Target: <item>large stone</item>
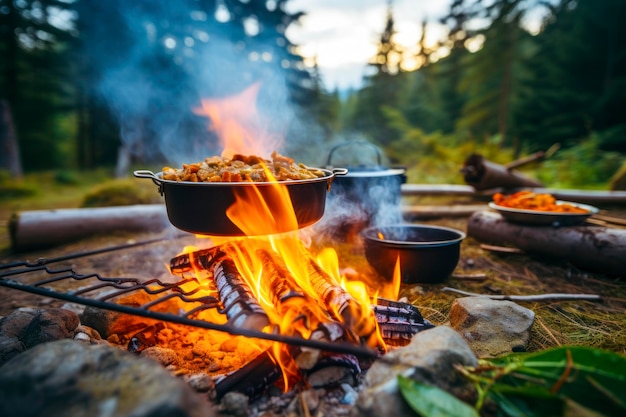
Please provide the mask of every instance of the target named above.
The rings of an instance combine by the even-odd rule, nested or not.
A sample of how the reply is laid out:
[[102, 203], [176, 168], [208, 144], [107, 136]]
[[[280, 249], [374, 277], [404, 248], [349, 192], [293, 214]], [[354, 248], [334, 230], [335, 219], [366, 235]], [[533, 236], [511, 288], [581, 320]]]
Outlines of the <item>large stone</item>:
[[152, 361], [104, 344], [90, 345], [71, 340], [61, 340], [39, 345], [15, 357], [0, 367], [0, 415], [6, 417], [23, 416], [124, 417], [164, 417], [168, 416], [185, 417], [215, 416], [213, 407], [192, 390], [184, 381], [177, 379]]
[[71, 338], [74, 336], [74, 332], [80, 323], [78, 315], [72, 311], [61, 309], [43, 309], [37, 311], [30, 322], [20, 333], [18, 337], [24, 344], [28, 348], [32, 347], [39, 344], [56, 340]]
[[468, 343], [476, 355], [482, 358], [497, 357], [516, 351], [524, 351], [527, 347], [530, 335], [530, 330], [534, 321], [534, 312], [513, 302], [504, 300], [492, 300], [486, 297], [463, 297], [455, 300], [451, 307], [450, 316], [450, 324]]
[[391, 351], [384, 356], [384, 361], [376, 361], [368, 371], [365, 378], [365, 388], [360, 392], [354, 407], [351, 412], [351, 417], [366, 417], [414, 415], [400, 394], [397, 381], [398, 375], [403, 375], [414, 379], [425, 384], [434, 385], [458, 397], [468, 399], [474, 396], [473, 386], [457, 371], [456, 366], [474, 366], [478, 363], [476, 357], [468, 345], [458, 333], [446, 326], [439, 326], [416, 334], [407, 346]]

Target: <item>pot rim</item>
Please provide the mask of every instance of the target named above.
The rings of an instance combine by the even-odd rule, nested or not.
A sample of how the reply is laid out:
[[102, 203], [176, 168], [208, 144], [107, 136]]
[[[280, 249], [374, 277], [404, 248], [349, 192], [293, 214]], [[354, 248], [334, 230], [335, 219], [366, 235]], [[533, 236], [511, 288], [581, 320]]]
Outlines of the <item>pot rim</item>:
[[134, 176], [138, 178], [146, 178], [150, 179], [158, 185], [168, 184], [177, 185], [207, 187], [248, 187], [252, 185], [257, 186], [269, 186], [279, 184], [287, 185], [294, 184], [300, 184], [313, 183], [332, 180], [335, 176], [347, 174], [348, 170], [344, 168], [325, 169], [321, 168], [314, 168], [306, 167], [310, 170], [318, 170], [327, 174], [322, 177], [294, 180], [285, 180], [273, 182], [271, 181], [252, 181], [230, 182], [203, 182], [181, 181], [166, 180], [162, 178], [163, 172], [154, 173], [149, 170], [137, 170], [133, 172]]
[[404, 175], [406, 171], [405, 169], [399, 169], [401, 168], [393, 169], [376, 170], [366, 171], [350, 171], [350, 168], [348, 168], [348, 172], [342, 177], [347, 178], [367, 178], [378, 177], [393, 176]]
[[[395, 225], [376, 226], [368, 227], [361, 232], [361, 236], [367, 241], [370, 241], [380, 245], [397, 248], [426, 247], [438, 247], [454, 245], [461, 242], [467, 237], [466, 233], [460, 230], [447, 227], [430, 225], [416, 225], [394, 224]], [[381, 239], [377, 237], [377, 232], [386, 228], [424, 229], [446, 231], [454, 234], [458, 237], [452, 239], [429, 241], [424, 242]]]

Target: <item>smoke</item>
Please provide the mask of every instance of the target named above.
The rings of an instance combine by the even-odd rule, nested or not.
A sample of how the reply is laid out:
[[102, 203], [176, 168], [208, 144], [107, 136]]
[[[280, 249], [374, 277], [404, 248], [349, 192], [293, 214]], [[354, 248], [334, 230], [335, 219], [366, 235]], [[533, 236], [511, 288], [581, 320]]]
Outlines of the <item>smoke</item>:
[[[309, 131], [294, 124], [302, 116], [290, 104], [284, 66], [288, 64], [286, 48], [280, 46], [275, 37], [261, 31], [255, 36], [246, 36], [243, 24], [235, 22], [222, 2], [139, 0], [131, 2], [113, 0], [106, 2], [88, 2], [90, 8], [85, 11], [81, 37], [86, 41], [88, 59], [98, 75], [96, 91], [108, 104], [118, 118], [123, 149], [145, 162], [165, 161], [170, 165], [193, 162], [221, 153], [220, 144], [214, 132], [209, 129], [210, 121], [205, 116], [194, 114], [193, 109], [200, 107], [202, 99], [225, 97], [239, 93], [255, 83], [262, 84], [256, 101], [259, 117], [265, 121], [261, 135], [287, 138], [286, 147], [293, 150], [316, 148], [321, 136], [312, 140], [310, 135], [290, 134]], [[212, 4], [213, 10], [201, 10], [198, 3]], [[311, 143], [305, 148], [298, 142], [302, 137]], [[275, 149], [266, 149], [267, 156]]]
[[315, 225], [316, 233], [324, 237], [330, 237], [357, 243], [359, 233], [366, 227], [379, 227], [402, 223], [401, 202], [401, 184], [405, 181], [404, 170], [400, 168], [389, 169], [387, 159], [383, 152], [375, 145], [361, 139], [341, 142], [332, 147], [327, 155], [327, 165], [334, 167], [346, 167], [349, 171], [346, 176], [339, 175], [335, 177], [328, 195], [326, 210], [322, 220]]

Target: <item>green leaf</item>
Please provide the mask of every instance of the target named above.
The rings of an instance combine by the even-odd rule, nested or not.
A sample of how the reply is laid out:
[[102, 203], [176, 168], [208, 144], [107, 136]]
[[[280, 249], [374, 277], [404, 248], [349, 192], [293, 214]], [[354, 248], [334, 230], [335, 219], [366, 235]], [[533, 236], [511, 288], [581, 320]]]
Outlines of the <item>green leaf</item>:
[[535, 353], [519, 355], [513, 355], [490, 361], [490, 363], [513, 369], [514, 370], [498, 380], [498, 384], [506, 384], [517, 387], [524, 387], [541, 386], [558, 396], [571, 399], [583, 406], [592, 410], [608, 415], [626, 415], [626, 357], [616, 353], [583, 346], [570, 346], [551, 349]]
[[506, 416], [515, 417], [530, 417], [559, 416], [563, 415], [565, 404], [563, 399], [551, 393], [545, 388], [536, 386], [514, 387], [498, 384], [494, 384], [491, 388], [489, 394], [490, 398], [497, 404], [499, 408]]
[[479, 417], [478, 412], [473, 408], [447, 392], [435, 386], [425, 385], [406, 377], [399, 375], [398, 380], [400, 392], [411, 408], [423, 417]]

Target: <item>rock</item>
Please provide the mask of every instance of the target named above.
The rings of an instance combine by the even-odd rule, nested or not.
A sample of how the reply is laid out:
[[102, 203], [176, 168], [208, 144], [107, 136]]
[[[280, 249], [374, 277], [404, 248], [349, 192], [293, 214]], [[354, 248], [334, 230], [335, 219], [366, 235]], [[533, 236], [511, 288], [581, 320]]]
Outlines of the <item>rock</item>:
[[473, 386], [454, 368], [458, 365], [473, 366], [477, 365], [477, 358], [463, 338], [450, 327], [440, 326], [416, 334], [408, 345], [389, 352], [385, 356], [385, 361], [376, 361], [368, 371], [364, 379], [365, 388], [360, 392], [355, 404], [351, 411], [351, 417], [401, 416], [414, 414], [401, 396], [397, 382], [397, 376], [401, 374], [427, 384], [434, 385], [460, 398], [470, 398], [475, 395]]
[[18, 337], [28, 349], [41, 343], [64, 339], [73, 338], [75, 330], [81, 322], [77, 314], [68, 310], [60, 309], [47, 309], [43, 310], [38, 310], [30, 322], [20, 333]]
[[463, 297], [455, 300], [451, 307], [450, 316], [450, 324], [468, 343], [476, 355], [482, 358], [497, 357], [517, 351], [525, 351], [530, 337], [530, 330], [534, 321], [534, 312], [511, 301], [493, 300], [486, 297]]
[[95, 329], [103, 338], [107, 339], [110, 335], [109, 331], [112, 325], [118, 318], [121, 314], [117, 312], [113, 311], [100, 309], [95, 307], [87, 306], [84, 310], [80, 317], [81, 323]]
[[6, 335], [0, 335], [0, 366], [15, 356], [22, 352], [26, 350], [26, 348], [22, 342], [18, 338], [14, 337], [4, 336]]
[[164, 367], [172, 364], [176, 365], [178, 362], [178, 356], [176, 352], [171, 349], [158, 346], [152, 346], [145, 349], [141, 352], [141, 356], [145, 357], [150, 358], [160, 363]]
[[0, 335], [4, 335], [10, 337], [18, 337], [21, 332], [27, 327], [37, 313], [38, 309], [28, 308], [22, 308], [15, 310], [7, 316], [0, 319]]
[[197, 392], [207, 392], [211, 391], [215, 389], [215, 384], [212, 378], [208, 374], [204, 373], [196, 373], [198, 374], [193, 374], [185, 377], [185, 379], [190, 386]]
[[77, 314], [69, 310], [53, 308], [49, 309], [42, 309], [23, 308], [14, 311], [10, 314], [0, 320], [0, 337], [17, 338], [27, 349], [38, 344], [61, 339], [72, 338], [80, 322]]
[[249, 415], [248, 411], [249, 403], [249, 397], [241, 393], [235, 392], [228, 392], [222, 397], [221, 401], [221, 405], [224, 412], [239, 417], [244, 417]]
[[160, 366], [155, 366], [154, 362], [104, 344], [90, 345], [71, 340], [61, 340], [39, 345], [15, 357], [0, 367], [0, 415], [5, 417], [32, 416], [60, 417], [64, 416], [85, 417], [93, 416], [140, 417], [160, 417], [171, 416], [188, 417], [214, 416], [215, 412], [209, 403], [205, 402], [182, 381], [172, 376]]
[[106, 343], [102, 339], [99, 333], [94, 329], [88, 326], [83, 325], [79, 325], [75, 330], [73, 339], [82, 341], [91, 344]]

